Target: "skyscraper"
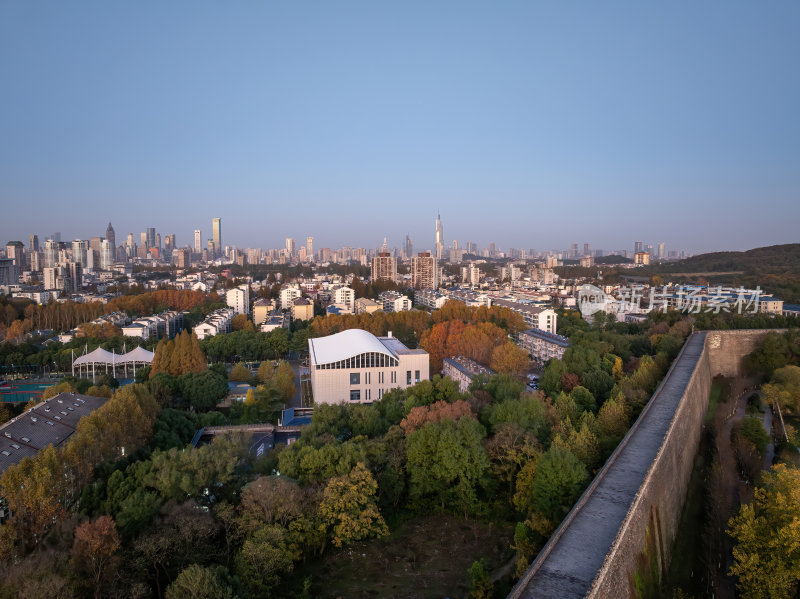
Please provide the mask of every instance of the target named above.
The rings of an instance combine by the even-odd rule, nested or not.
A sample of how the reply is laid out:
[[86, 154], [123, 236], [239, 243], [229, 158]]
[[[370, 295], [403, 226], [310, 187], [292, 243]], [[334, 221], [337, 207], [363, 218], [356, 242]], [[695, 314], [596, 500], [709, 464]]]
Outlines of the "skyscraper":
[[286, 252], [288, 257], [290, 258], [294, 257], [296, 249], [296, 244], [295, 239], [291, 238], [286, 238], [285, 243]]
[[436, 256], [437, 260], [441, 260], [443, 256], [444, 243], [443, 238], [443, 228], [440, 216], [437, 212], [437, 218], [435, 228], [435, 248]]
[[72, 261], [84, 268], [87, 266], [87, 249], [88, 245], [86, 241], [77, 239], [72, 242]]
[[25, 268], [24, 251], [24, 244], [19, 241], [9, 241], [6, 246], [6, 257], [13, 260], [19, 272]]
[[636, 241], [635, 244], [635, 248], [634, 252], [637, 253], [639, 253], [643, 251], [643, 242], [641, 241]]
[[194, 244], [193, 246], [195, 254], [202, 254], [202, 237], [201, 230], [194, 230]]
[[106, 271], [111, 270], [111, 266], [113, 265], [114, 261], [114, 254], [112, 246], [108, 239], [103, 239], [101, 243], [100, 258], [100, 269]]
[[413, 248], [412, 241], [408, 233], [405, 238], [405, 256], [407, 259], [411, 259], [413, 254]]
[[221, 220], [221, 217], [215, 217], [212, 221], [212, 238], [216, 252], [221, 254], [222, 248]]
[[116, 254], [116, 249], [115, 232], [110, 221], [109, 222], [106, 232], [106, 240], [108, 240], [111, 247], [114, 255]]
[[156, 232], [155, 228], [151, 227], [146, 229], [146, 245], [148, 249], [154, 247], [158, 247], [156, 243]]
[[29, 249], [31, 253], [38, 252], [39, 250], [39, 240], [38, 235], [34, 234], [30, 234], [30, 242]]
[[306, 240], [306, 256], [309, 261], [313, 262], [314, 260], [313, 237], [308, 236]]

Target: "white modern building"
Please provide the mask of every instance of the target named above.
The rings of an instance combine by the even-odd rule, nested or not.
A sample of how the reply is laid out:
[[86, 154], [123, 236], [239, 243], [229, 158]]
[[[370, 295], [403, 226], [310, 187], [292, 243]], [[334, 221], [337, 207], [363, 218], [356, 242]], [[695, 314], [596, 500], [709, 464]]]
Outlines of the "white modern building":
[[387, 337], [377, 337], [362, 329], [350, 329], [326, 337], [309, 339], [309, 362], [313, 397], [316, 404], [357, 403], [369, 403], [381, 399], [384, 393], [395, 388], [406, 388], [429, 378], [429, 354], [421, 349], [409, 349], [390, 333]]
[[379, 300], [382, 306], [383, 312], [392, 312], [409, 311], [412, 307], [412, 301], [406, 296], [394, 291], [386, 291], [379, 294]]
[[228, 290], [226, 294], [226, 304], [234, 310], [235, 314], [244, 314], [249, 316], [250, 310], [250, 306], [249, 297], [250, 289], [248, 284], [243, 284], [239, 286]]
[[355, 291], [351, 288], [344, 286], [335, 289], [332, 294], [333, 303], [337, 305], [346, 306], [351, 314], [355, 312]]
[[302, 292], [299, 285], [295, 284], [289, 284], [282, 287], [280, 293], [280, 308], [284, 310], [290, 310], [294, 300], [302, 296]]
[[217, 334], [230, 332], [231, 325], [231, 321], [236, 312], [231, 308], [222, 308], [209, 314], [205, 321], [195, 326], [193, 331], [200, 341], [201, 340], [213, 336]]

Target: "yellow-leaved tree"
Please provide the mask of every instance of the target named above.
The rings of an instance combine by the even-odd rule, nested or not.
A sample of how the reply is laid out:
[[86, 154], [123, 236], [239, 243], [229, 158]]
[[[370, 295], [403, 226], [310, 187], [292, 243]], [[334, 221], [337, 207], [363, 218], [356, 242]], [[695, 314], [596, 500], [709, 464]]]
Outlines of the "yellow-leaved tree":
[[800, 582], [800, 469], [783, 464], [778, 464], [763, 476], [761, 486], [756, 488], [753, 502], [741, 506], [739, 512], [729, 523], [728, 533], [737, 541], [733, 550], [734, 562], [729, 574], [738, 576], [737, 587], [743, 597], [750, 599], [774, 599], [794, 597]]

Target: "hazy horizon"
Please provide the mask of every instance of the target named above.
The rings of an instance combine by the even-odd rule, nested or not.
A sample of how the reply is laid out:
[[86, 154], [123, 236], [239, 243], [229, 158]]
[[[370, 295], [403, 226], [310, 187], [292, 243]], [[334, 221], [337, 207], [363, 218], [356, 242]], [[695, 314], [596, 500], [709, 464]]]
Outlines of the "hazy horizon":
[[103, 235], [109, 219], [114, 225], [118, 242], [151, 226], [187, 245], [196, 227], [209, 239], [212, 217], [223, 217], [223, 243], [240, 247], [282, 247], [284, 238], [314, 236], [316, 247], [377, 247], [387, 236], [390, 247], [400, 247], [407, 232], [418, 249], [432, 248], [436, 213], [442, 213], [445, 240], [506, 248], [567, 249], [572, 242], [609, 251], [632, 248], [635, 241], [693, 253], [747, 249], [796, 241], [800, 209], [800, 121], [795, 117], [800, 98], [799, 4], [787, 1], [766, 6], [723, 3], [577, 5], [511, 2], [488, 6], [480, 3], [379, 5], [363, 2], [313, 6], [248, 3], [228, 5], [206, 2], [122, 5], [97, 2], [0, 4], [0, 66], [5, 88], [0, 100], [0, 241], [61, 232], [63, 240]]

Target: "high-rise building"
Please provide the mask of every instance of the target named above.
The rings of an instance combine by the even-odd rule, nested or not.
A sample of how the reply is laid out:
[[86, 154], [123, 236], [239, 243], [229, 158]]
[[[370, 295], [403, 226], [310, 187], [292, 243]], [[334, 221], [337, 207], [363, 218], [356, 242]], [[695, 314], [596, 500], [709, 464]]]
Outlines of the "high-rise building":
[[443, 258], [444, 243], [443, 239], [443, 228], [440, 216], [438, 213], [435, 228], [435, 244], [436, 260], [442, 260]]
[[24, 244], [19, 241], [9, 241], [6, 245], [6, 257], [13, 260], [18, 270], [21, 270], [25, 268], [24, 252]]
[[411, 259], [413, 254], [413, 248], [412, 241], [408, 233], [405, 238], [405, 256], [407, 259]]
[[212, 239], [214, 243], [214, 247], [216, 252], [222, 252], [222, 246], [221, 219], [220, 217], [216, 217], [212, 219]]
[[639, 253], [643, 251], [643, 242], [641, 241], [637, 241], [636, 240], [635, 245], [634, 253]]
[[107, 228], [105, 238], [108, 240], [115, 255], [116, 253], [116, 245], [115, 232], [110, 221]]
[[157, 233], [155, 237], [155, 242], [154, 247], [158, 248], [160, 250], [162, 247], [161, 234]]
[[100, 258], [100, 269], [106, 271], [110, 270], [114, 262], [115, 252], [108, 239], [104, 239], [101, 243]]
[[583, 256], [588, 256], [591, 254], [590, 249], [590, 244], [588, 243], [584, 243]]
[[67, 272], [70, 285], [68, 291], [72, 293], [80, 293], [82, 290], [82, 282], [83, 266], [79, 263], [73, 261], [68, 263], [66, 267]]
[[173, 249], [172, 257], [173, 263], [179, 268], [188, 268], [191, 264], [191, 250], [188, 248], [179, 248], [174, 250]]
[[306, 256], [309, 261], [313, 262], [314, 260], [313, 237], [309, 236], [306, 239]]
[[57, 263], [58, 249], [58, 243], [51, 239], [46, 239], [44, 247], [44, 268], [50, 268], [55, 267]]
[[295, 239], [291, 238], [286, 238], [285, 242], [285, 246], [286, 252], [288, 258], [292, 258], [295, 256], [296, 248], [296, 243]]
[[658, 254], [657, 256], [659, 260], [663, 260], [665, 257], [665, 244], [661, 241], [658, 245]]
[[31, 253], [39, 252], [39, 239], [37, 234], [31, 234], [29, 238], [29, 249]]
[[194, 242], [193, 249], [195, 254], [201, 254], [202, 250], [202, 237], [201, 230], [194, 230]]
[[78, 264], [83, 268], [85, 268], [87, 263], [87, 251], [88, 245], [86, 241], [77, 239], [72, 242], [72, 261], [77, 264]]
[[146, 247], [149, 249], [155, 247], [161, 247], [156, 242], [156, 229], [152, 227], [146, 229]]
[[439, 281], [438, 273], [438, 269], [436, 257], [429, 252], [420, 252], [418, 255], [412, 258], [412, 266], [411, 270], [412, 280], [412, 286], [416, 289], [424, 290], [425, 289], [437, 289]]
[[388, 280], [394, 282], [397, 280], [397, 259], [389, 252], [380, 252], [372, 258], [371, 271], [371, 279], [373, 282], [379, 280]]
[[5, 258], [1, 258], [0, 261], [0, 285], [8, 285], [17, 284], [19, 281], [17, 268], [14, 264], [13, 260]]

